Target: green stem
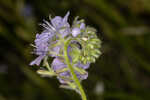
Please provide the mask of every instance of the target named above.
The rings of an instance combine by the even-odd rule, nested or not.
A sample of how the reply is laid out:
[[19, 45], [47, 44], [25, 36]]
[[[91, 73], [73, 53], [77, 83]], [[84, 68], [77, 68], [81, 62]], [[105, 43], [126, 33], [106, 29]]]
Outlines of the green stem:
[[44, 66], [47, 66], [45, 67], [49, 70], [48, 71], [52, 72], [52, 70], [49, 65], [47, 61], [47, 56], [44, 60]]
[[72, 40], [70, 39], [66, 41], [65, 40], [64, 47], [64, 56], [66, 63], [67, 64], [73, 78], [73, 79], [79, 90], [82, 98], [82, 100], [87, 100], [86, 95], [83, 89], [81, 84], [80, 83], [79, 79], [77, 77], [71, 64], [68, 57], [67, 49], [69, 45], [69, 42]]

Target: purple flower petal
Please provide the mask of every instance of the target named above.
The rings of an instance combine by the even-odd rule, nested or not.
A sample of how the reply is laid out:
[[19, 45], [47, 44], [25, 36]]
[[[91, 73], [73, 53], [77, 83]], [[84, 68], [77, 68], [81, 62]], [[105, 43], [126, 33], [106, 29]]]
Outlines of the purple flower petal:
[[68, 19], [68, 17], [70, 14], [69, 10], [63, 19], [63, 22], [66, 23]]
[[85, 25], [86, 24], [82, 23], [81, 22], [80, 29], [85, 29]]
[[[63, 61], [59, 58], [55, 58], [52, 63], [52, 69], [57, 72], [57, 71], [62, 70], [62, 69], [67, 67], [67, 65], [63, 63]], [[66, 81], [72, 81], [69, 79], [67, 80], [67, 78], [71, 77], [70, 71], [68, 70], [63, 72], [57, 73], [60, 75], [57, 77], [59, 79], [60, 83], [66, 83]], [[88, 73], [82, 74], [78, 73], [80, 72], [75, 71], [75, 73], [79, 79], [80, 80], [82, 80], [87, 79], [88, 75]], [[89, 65], [88, 64], [84, 65], [80, 63], [76, 64], [78, 66], [73, 66], [75, 67], [79, 67], [85, 69], [89, 67]], [[65, 78], [66, 78], [66, 80], [60, 77], [59, 76], [61, 76]]]
[[79, 62], [80, 63], [74, 65], [76, 66], [83, 69], [88, 69], [90, 65], [90, 63], [84, 64], [83, 64]]
[[56, 28], [60, 27], [60, 26], [62, 22], [62, 17], [58, 16], [54, 17], [51, 21], [52, 25]]
[[76, 72], [77, 77], [81, 80], [87, 79], [88, 75], [88, 73], [83, 74], [85, 75], [82, 74], [82, 75], [78, 72]]
[[41, 61], [44, 57], [44, 55], [42, 55], [38, 57], [29, 64], [29, 65], [33, 66], [32, 65], [36, 64], [38, 67], [40, 65]]
[[81, 33], [80, 28], [74, 28], [73, 27], [72, 32], [73, 37], [75, 37], [79, 34]]
[[70, 32], [70, 28], [68, 27], [65, 28], [65, 27], [61, 29], [60, 28], [59, 32], [63, 38], [64, 37], [67, 36]]
[[62, 36], [63, 37], [67, 36], [70, 32], [70, 26], [68, 22], [66, 21], [68, 20], [69, 12], [64, 16], [66, 17], [63, 18], [59, 16], [54, 17], [51, 21], [51, 22], [54, 27], [56, 32], [60, 33]]
[[56, 57], [59, 53], [61, 48], [60, 46], [55, 46], [57, 47], [52, 48], [52, 52], [55, 52], [55, 54], [51, 54], [52, 57]]
[[52, 63], [52, 67], [54, 71], [62, 69], [68, 66], [64, 64], [59, 58], [55, 58]]
[[[65, 76], [66, 78], [66, 80], [61, 78], [62, 77], [57, 77], [60, 82], [60, 83], [64, 84], [67, 83], [65, 82], [69, 80], [67, 79], [71, 76], [69, 71], [66, 71], [59, 74], [59, 75], [63, 77]], [[69, 81], [71, 81], [70, 79]]]

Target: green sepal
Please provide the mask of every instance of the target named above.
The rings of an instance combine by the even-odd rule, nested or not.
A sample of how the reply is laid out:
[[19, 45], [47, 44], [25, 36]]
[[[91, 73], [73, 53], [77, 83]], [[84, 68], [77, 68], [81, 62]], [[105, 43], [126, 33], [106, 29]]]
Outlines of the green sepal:
[[74, 70], [80, 73], [80, 74], [84, 74], [83, 75], [87, 73], [85, 70], [76, 66], [75, 68], [74, 66]]
[[93, 57], [98, 58], [99, 56], [99, 54], [97, 54], [93, 53], [92, 56], [95, 56]]
[[67, 82], [67, 84], [60, 85], [60, 88], [70, 89], [71, 90], [75, 90], [77, 87], [75, 83], [71, 82]]
[[55, 72], [50, 71], [52, 72], [45, 70], [37, 70], [37, 73], [44, 77], [51, 77], [56, 76]]
[[67, 84], [60, 85], [60, 88], [69, 89], [70, 90], [74, 90], [78, 93], [81, 94], [75, 83], [71, 82], [67, 82]]
[[57, 74], [64, 72], [69, 70], [68, 67], [65, 68], [57, 70], [56, 71]]

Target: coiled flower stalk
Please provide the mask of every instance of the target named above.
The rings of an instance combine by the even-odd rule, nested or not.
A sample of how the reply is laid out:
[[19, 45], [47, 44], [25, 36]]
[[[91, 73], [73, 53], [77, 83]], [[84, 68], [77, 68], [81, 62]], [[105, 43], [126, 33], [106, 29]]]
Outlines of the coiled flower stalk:
[[[59, 16], [57, 16], [53, 18], [50, 17], [50, 21], [45, 21], [45, 19], [43, 24], [41, 24], [44, 28], [44, 29], [41, 33], [36, 35], [35, 44], [34, 54], [38, 55], [38, 57], [30, 63], [30, 65], [34, 65], [40, 66], [41, 62], [43, 62], [43, 67], [36, 72], [39, 74], [45, 77], [51, 77], [56, 76], [60, 83], [61, 83], [60, 87], [68, 89], [74, 90], [81, 95], [82, 99], [83, 100], [87, 100], [85, 93], [81, 84], [81, 80], [87, 79], [89, 73], [85, 70], [89, 68], [91, 63], [95, 62], [96, 58], [100, 57], [101, 51], [100, 53], [101, 42], [98, 38], [96, 34], [96, 30], [93, 28], [85, 25], [84, 20], [78, 20], [78, 17], [75, 18], [72, 25], [71, 26], [68, 22], [69, 11], [63, 18]], [[51, 64], [50, 64], [49, 60], [49, 56], [54, 58]]]

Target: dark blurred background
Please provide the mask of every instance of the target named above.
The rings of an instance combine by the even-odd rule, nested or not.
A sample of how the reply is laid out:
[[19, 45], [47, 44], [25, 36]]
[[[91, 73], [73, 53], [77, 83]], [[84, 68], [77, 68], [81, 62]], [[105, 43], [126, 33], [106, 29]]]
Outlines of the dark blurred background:
[[101, 50], [103, 54], [95, 63], [91, 65], [90, 69], [88, 69], [89, 73], [88, 79], [82, 82], [89, 100], [150, 100], [150, 27], [150, 0], [0, 0], [0, 100], [80, 100], [80, 97], [73, 91], [58, 88], [60, 84], [56, 78], [42, 78], [36, 74], [36, 70], [40, 67], [35, 66], [31, 67], [28, 63], [37, 57], [31, 54], [33, 48], [29, 45], [34, 42], [35, 37], [36, 33], [41, 32], [42, 28], [38, 24], [42, 23], [45, 18], [47, 21], [50, 13], [53, 17], [57, 15], [64, 16], [68, 11], [72, 12], [69, 18], [69, 22], [72, 22], [75, 16], [79, 16], [86, 20], [86, 24], [90, 25], [94, 27], [98, 30], [98, 34], [97, 34], [102, 41], [102, 46]]

